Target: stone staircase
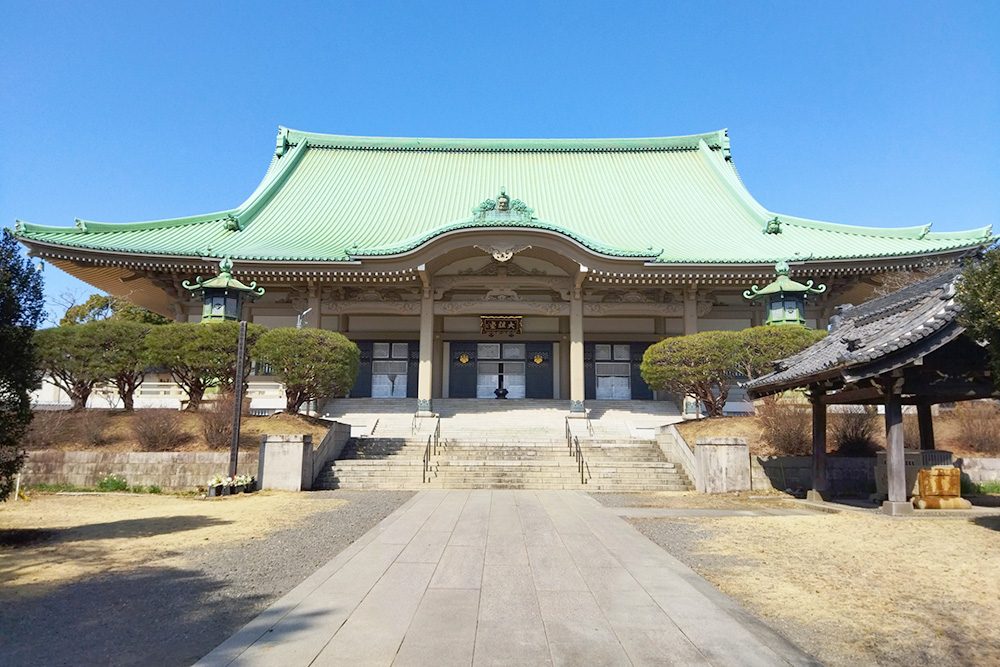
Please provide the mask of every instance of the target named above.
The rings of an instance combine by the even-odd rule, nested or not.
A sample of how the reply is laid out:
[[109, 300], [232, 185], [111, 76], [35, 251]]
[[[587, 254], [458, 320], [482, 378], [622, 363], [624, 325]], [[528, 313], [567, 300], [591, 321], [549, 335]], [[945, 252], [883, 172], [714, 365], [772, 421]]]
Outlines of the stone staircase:
[[[440, 436], [436, 453], [432, 455], [427, 482], [423, 482], [423, 456], [438, 419], [414, 419], [402, 409], [375, 413], [376, 406], [356, 403], [347, 410], [340, 406], [337, 421], [376, 423], [369, 433], [353, 438], [341, 458], [327, 466], [313, 488], [377, 489], [466, 488], [514, 489], [573, 489], [595, 491], [689, 490], [692, 486], [680, 467], [668, 460], [653, 439], [633, 436], [643, 431], [636, 424], [665, 424], [681, 420], [673, 404], [633, 401], [597, 401], [588, 428], [587, 419], [570, 419], [569, 426], [578, 440], [584, 460], [583, 480], [576, 460], [567, 445], [566, 401], [506, 401], [437, 399], [434, 406], [440, 416]], [[331, 416], [339, 410], [331, 401], [328, 405]], [[391, 401], [373, 400], [378, 405]]]

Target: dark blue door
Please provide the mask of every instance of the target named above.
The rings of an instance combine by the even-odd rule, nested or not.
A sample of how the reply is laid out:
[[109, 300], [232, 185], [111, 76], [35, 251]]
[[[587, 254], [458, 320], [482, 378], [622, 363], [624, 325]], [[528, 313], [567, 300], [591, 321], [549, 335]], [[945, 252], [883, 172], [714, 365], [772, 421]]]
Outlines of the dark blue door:
[[477, 380], [477, 342], [455, 341], [450, 344], [449, 394], [450, 398], [476, 398]]

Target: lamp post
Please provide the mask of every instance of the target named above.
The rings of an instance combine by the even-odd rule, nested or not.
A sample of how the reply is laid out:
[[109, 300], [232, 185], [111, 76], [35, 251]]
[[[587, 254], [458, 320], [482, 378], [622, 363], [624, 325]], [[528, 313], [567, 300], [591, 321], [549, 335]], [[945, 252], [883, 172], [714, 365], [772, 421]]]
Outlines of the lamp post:
[[805, 300], [810, 295], [826, 292], [826, 285], [813, 286], [813, 280], [808, 280], [805, 285], [788, 278], [789, 268], [787, 262], [781, 261], [774, 266], [777, 276], [775, 280], [763, 288], [754, 285], [743, 293], [744, 298], [753, 301], [760, 301], [766, 305], [767, 311], [765, 325], [805, 325]]
[[200, 276], [195, 278], [195, 283], [184, 281], [183, 286], [195, 296], [201, 296], [203, 300], [202, 323], [229, 321], [239, 321], [239, 333], [234, 385], [234, 414], [230, 455], [229, 476], [234, 477], [237, 471], [239, 437], [240, 433], [244, 377], [244, 360], [246, 353], [246, 341], [247, 323], [242, 320], [242, 307], [247, 298], [253, 300], [265, 294], [253, 280], [248, 287], [232, 276], [233, 261], [226, 256], [220, 263], [220, 271], [218, 276], [204, 281]]

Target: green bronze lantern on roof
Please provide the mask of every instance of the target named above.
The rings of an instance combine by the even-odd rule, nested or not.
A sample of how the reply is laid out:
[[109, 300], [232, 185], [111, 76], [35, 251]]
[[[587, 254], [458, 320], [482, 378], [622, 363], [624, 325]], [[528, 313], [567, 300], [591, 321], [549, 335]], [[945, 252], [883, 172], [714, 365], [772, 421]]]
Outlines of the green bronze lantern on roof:
[[786, 261], [780, 261], [775, 266], [777, 277], [773, 282], [762, 288], [754, 285], [743, 293], [745, 299], [765, 302], [767, 310], [766, 325], [805, 325], [805, 301], [810, 294], [820, 294], [826, 291], [826, 285], [821, 284], [815, 287], [813, 281], [809, 279], [805, 285], [788, 278], [789, 268]]
[[204, 303], [203, 307], [202, 322], [231, 321], [240, 321], [242, 317], [242, 306], [246, 299], [254, 300], [264, 294], [264, 289], [257, 287], [257, 283], [253, 280], [248, 287], [232, 276], [233, 261], [226, 256], [220, 263], [220, 272], [218, 276], [204, 281], [200, 276], [195, 278], [195, 284], [184, 280], [183, 287], [192, 292], [193, 296], [201, 295]]

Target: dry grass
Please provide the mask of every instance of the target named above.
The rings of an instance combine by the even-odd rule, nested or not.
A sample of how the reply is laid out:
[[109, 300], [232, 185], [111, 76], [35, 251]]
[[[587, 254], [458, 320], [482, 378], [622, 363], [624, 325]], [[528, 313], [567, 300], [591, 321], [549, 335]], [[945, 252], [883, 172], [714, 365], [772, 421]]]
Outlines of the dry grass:
[[[72, 429], [72, 422], [75, 416], [67, 412], [51, 413], [39, 412], [35, 417], [45, 424], [44, 437], [29, 435], [24, 444], [27, 449], [47, 449], [65, 451], [144, 451], [135, 437], [133, 427], [135, 420], [141, 420], [150, 411], [136, 410], [133, 414], [120, 411], [104, 411], [108, 417], [103, 433], [104, 445], [89, 445]], [[267, 417], [244, 416], [242, 420], [240, 444], [241, 451], [254, 451], [259, 444], [261, 436], [265, 434], [311, 434], [316, 444], [325, 436], [328, 429], [327, 423], [317, 419], [299, 415], [279, 414]], [[189, 436], [184, 443], [174, 447], [168, 451], [212, 451], [203, 437], [203, 425], [199, 414], [177, 411], [177, 416], [180, 430]], [[56, 413], [59, 417], [50, 417]]]
[[[756, 417], [726, 417], [724, 418], [693, 420], [677, 424], [678, 430], [692, 448], [697, 437], [743, 437], [747, 439], [752, 455], [768, 456], [781, 454], [765, 441]], [[952, 451], [956, 457], [973, 457], [990, 456], [978, 452], [967, 444], [962, 437], [958, 418], [952, 412], [943, 412], [934, 419], [935, 440], [937, 448]], [[884, 449], [885, 444], [883, 415], [878, 415], [873, 440], [877, 449]], [[828, 429], [828, 452], [835, 453], [835, 448], [832, 431]]]
[[184, 567], [178, 551], [194, 545], [216, 543], [233, 545], [262, 537], [273, 531], [289, 526], [314, 512], [332, 509], [347, 501], [336, 499], [311, 499], [305, 503], [299, 494], [266, 491], [217, 499], [201, 499], [181, 496], [129, 495], [69, 496], [33, 493], [31, 502], [9, 502], [0, 506], [0, 601], [14, 597], [44, 595], [54, 587], [103, 573], [126, 570], [151, 562], [161, 566]]
[[711, 519], [702, 524], [711, 528], [699, 546], [703, 553], [722, 556], [739, 555], [737, 566], [730, 558], [719, 559], [728, 565], [702, 567], [700, 573], [829, 665], [914, 664], [1000, 665], [1000, 545], [1000, 516], [976, 520], [894, 520], [867, 514], [844, 513], [833, 515]]

